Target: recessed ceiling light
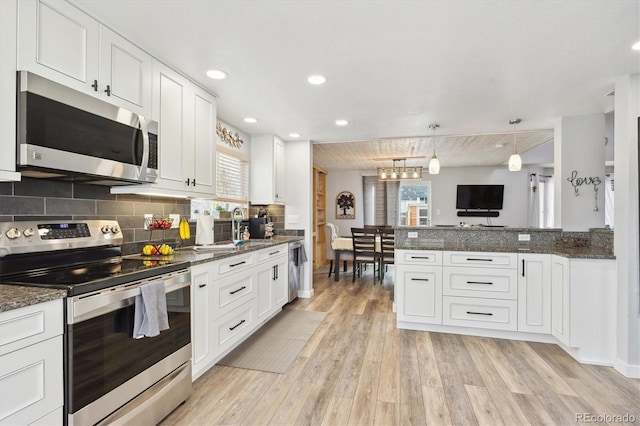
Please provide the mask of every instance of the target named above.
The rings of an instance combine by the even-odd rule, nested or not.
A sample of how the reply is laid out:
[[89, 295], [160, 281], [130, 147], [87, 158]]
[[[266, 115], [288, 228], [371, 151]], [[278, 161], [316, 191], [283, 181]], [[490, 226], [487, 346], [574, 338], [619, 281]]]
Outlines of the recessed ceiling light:
[[504, 144], [500, 143], [496, 143], [495, 146], [495, 148], [500, 148], [504, 147]]
[[246, 117], [245, 119], [244, 117], [244, 122], [249, 123], [257, 123], [258, 120], [256, 118], [250, 117]]
[[301, 135], [298, 133], [291, 133], [288, 135], [292, 138], [299, 138]]
[[206, 72], [206, 74], [209, 78], [217, 80], [220, 80], [228, 78], [228, 74], [224, 71], [215, 69], [211, 69]]
[[637, 50], [640, 51], [640, 41], [639, 41], [635, 43], [632, 47], [633, 50]]
[[325, 83], [327, 78], [321, 75], [312, 75], [308, 77], [307, 81], [311, 84], [316, 85], [320, 85]]
[[335, 124], [339, 126], [346, 126], [348, 123], [348, 121], [343, 119], [340, 119], [335, 121]]

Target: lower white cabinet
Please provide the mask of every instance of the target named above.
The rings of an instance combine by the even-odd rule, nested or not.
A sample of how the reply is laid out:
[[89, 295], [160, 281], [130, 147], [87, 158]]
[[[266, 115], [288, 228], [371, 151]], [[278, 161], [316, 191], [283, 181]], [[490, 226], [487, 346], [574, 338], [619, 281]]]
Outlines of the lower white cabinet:
[[0, 425], [7, 425], [41, 423], [62, 424], [63, 388], [63, 312], [62, 299], [61, 299], [0, 313]]
[[258, 286], [257, 309], [259, 319], [267, 318], [279, 311], [288, 299], [288, 267], [287, 263], [288, 245], [279, 247], [277, 246], [271, 249], [262, 250], [258, 252], [257, 280]]
[[213, 360], [215, 353], [212, 336], [212, 306], [210, 302], [213, 291], [213, 272], [212, 267], [213, 263], [192, 266], [191, 271], [192, 282], [191, 289], [191, 317], [192, 325], [191, 329], [192, 337], [192, 376], [195, 378], [202, 374]]
[[192, 278], [192, 377], [194, 381], [281, 309], [288, 299], [288, 244], [281, 244], [260, 250], [247, 252], [219, 260], [192, 266], [191, 270]]
[[569, 329], [570, 311], [569, 299], [570, 286], [569, 259], [554, 255], [551, 262], [552, 286], [552, 326], [551, 331], [553, 336], [566, 345], [570, 347], [570, 333]]
[[546, 334], [551, 334], [551, 255], [547, 254], [518, 254], [518, 331], [531, 332]]
[[438, 267], [400, 264], [395, 267], [395, 285], [397, 289], [395, 301], [398, 321], [404, 321], [431, 324], [442, 324], [442, 268]]

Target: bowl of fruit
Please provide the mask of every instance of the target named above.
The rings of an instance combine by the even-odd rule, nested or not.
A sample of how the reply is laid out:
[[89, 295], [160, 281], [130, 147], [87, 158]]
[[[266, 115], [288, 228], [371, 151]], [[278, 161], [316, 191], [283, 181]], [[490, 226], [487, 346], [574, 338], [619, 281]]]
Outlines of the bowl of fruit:
[[142, 250], [142, 254], [148, 256], [158, 255], [167, 256], [174, 254], [174, 250], [170, 245], [166, 244], [154, 245], [156, 244], [146, 244]]
[[146, 224], [146, 228], [152, 231], [155, 230], [166, 230], [172, 228], [173, 219], [166, 217], [161, 217], [156, 216], [150, 217], [145, 219]]

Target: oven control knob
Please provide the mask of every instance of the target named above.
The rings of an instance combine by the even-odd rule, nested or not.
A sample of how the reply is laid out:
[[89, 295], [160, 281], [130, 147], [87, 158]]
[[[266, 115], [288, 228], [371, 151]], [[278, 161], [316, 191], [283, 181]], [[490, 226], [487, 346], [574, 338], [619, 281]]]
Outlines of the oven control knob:
[[111, 231], [113, 234], [117, 234], [120, 230], [118, 226], [116, 225], [115, 225], [111, 227]]
[[101, 227], [101, 231], [103, 234], [107, 234], [109, 233], [111, 229], [110, 228], [108, 225], [104, 225]]
[[21, 236], [21, 232], [16, 228], [10, 228], [6, 233], [7, 238], [12, 239], [12, 240], [17, 238]]
[[35, 233], [33, 229], [34, 228], [28, 228], [23, 231], [23, 235], [28, 238], [33, 236]]

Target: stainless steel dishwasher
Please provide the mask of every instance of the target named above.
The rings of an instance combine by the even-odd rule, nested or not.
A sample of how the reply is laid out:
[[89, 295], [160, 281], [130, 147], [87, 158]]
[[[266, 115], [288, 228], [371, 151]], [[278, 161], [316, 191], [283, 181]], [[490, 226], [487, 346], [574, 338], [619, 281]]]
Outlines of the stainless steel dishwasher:
[[298, 291], [303, 281], [303, 273], [304, 271], [303, 264], [306, 260], [306, 254], [304, 250], [304, 246], [302, 241], [289, 242], [289, 279], [288, 277], [289, 285], [289, 294], [288, 301], [290, 302], [298, 297]]

